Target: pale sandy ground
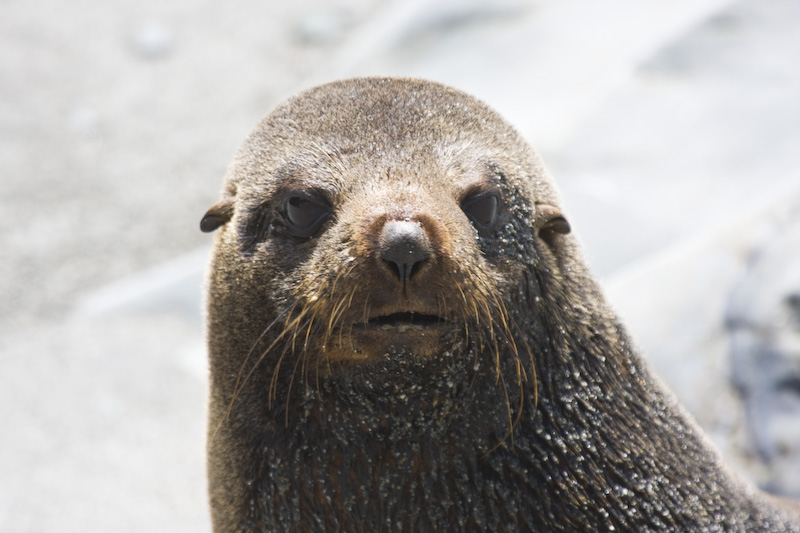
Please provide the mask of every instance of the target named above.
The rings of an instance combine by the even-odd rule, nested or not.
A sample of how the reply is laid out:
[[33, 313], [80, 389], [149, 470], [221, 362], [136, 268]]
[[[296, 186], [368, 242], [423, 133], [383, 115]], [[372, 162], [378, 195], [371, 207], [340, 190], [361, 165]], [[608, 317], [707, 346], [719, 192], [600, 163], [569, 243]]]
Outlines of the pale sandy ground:
[[747, 271], [747, 256], [772, 230], [771, 224], [799, 204], [800, 174], [800, 4], [793, 0], [684, 0], [649, 5], [631, 0], [499, 1], [342, 0], [338, 1], [191, 3], [11, 0], [0, 5], [0, 365], [0, 532], [209, 531], [203, 462], [206, 377], [200, 309], [200, 281], [209, 237], [198, 232], [198, 219], [215, 200], [233, 150], [258, 119], [283, 97], [319, 81], [359, 74], [415, 75], [441, 80], [478, 95], [511, 119], [541, 152], [561, 187], [572, 221], [595, 268], [658, 370], [684, 399], [736, 467], [762, 483], [775, 475], [755, 454], [729, 381], [724, 313], [732, 284]]

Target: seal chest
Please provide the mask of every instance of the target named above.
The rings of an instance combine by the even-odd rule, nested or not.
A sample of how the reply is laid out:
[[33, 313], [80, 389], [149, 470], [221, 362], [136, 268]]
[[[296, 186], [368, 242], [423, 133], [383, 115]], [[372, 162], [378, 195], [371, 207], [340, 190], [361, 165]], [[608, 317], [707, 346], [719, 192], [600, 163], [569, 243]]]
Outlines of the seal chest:
[[217, 231], [208, 280], [208, 337], [211, 378], [208, 459], [211, 506], [215, 531], [338, 530], [520, 530], [585, 529], [790, 530], [785, 515], [731, 477], [669, 395], [651, 381], [582, 261], [554, 187], [539, 158], [507, 123], [483, 104], [458, 91], [427, 81], [370, 78], [337, 82], [312, 89], [279, 106], [248, 136], [229, 169], [221, 198], [200, 222], [202, 231]]

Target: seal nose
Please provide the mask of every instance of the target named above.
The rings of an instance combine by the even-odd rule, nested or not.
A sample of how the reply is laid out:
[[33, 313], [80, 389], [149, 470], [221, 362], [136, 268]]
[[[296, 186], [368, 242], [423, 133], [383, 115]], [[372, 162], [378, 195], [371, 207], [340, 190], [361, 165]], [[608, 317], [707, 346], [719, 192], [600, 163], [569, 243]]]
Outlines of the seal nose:
[[402, 283], [407, 283], [415, 275], [422, 263], [430, 257], [431, 251], [427, 235], [419, 223], [410, 221], [390, 221], [384, 225], [380, 236], [379, 245], [380, 257], [389, 264]]

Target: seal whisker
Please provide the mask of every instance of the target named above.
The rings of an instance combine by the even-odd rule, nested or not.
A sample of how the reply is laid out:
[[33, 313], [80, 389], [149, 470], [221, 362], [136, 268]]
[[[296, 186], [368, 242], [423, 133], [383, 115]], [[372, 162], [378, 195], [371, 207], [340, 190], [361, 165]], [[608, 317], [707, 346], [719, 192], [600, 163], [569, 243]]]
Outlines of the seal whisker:
[[491, 297], [495, 304], [496, 309], [498, 309], [502, 323], [497, 325], [501, 328], [504, 335], [504, 340], [510, 345], [516, 362], [518, 378], [520, 389], [522, 389], [523, 380], [527, 382], [527, 374], [521, 364], [519, 350], [515, 340], [515, 336], [511, 333], [508, 321], [509, 318], [506, 306], [502, 299]]
[[242, 363], [233, 389], [234, 393], [234, 398], [240, 386], [244, 386], [241, 382], [241, 377], [248, 362], [255, 348], [263, 339], [272, 327], [280, 320], [292, 312], [297, 305], [296, 301], [292, 306], [279, 313], [273, 321], [265, 328], [257, 339], [253, 343], [250, 349], [244, 358]]
[[348, 329], [348, 341], [350, 345], [350, 349], [354, 352], [356, 351], [356, 348], [353, 342], [353, 330], [354, 324], [351, 323]]
[[469, 307], [468, 300], [466, 294], [461, 286], [461, 284], [456, 284], [456, 287], [459, 291], [462, 297], [464, 303], [466, 307]]
[[446, 319], [450, 319], [450, 312], [447, 303], [446, 299], [440, 295], [437, 299], [437, 306], [438, 312], [440, 317], [444, 317]]
[[[302, 345], [302, 351], [305, 352], [308, 350], [308, 346], [310, 334], [316, 317], [315, 313], [311, 312], [309, 318], [308, 323], [304, 326], [305, 332]], [[293, 337], [292, 349], [295, 350], [294, 336], [295, 338], [299, 332], [299, 328], [295, 328], [295, 331]]]
[[[271, 407], [272, 403], [277, 397], [277, 393], [278, 379], [282, 362], [288, 353], [290, 352], [294, 355], [296, 350], [293, 342], [286, 342], [284, 345], [275, 367], [274, 367], [268, 390], [269, 396], [269, 406]], [[290, 384], [294, 377], [294, 372], [296, 369], [298, 358], [295, 358], [295, 366], [293, 367], [293, 371], [290, 377]]]
[[342, 313], [348, 308], [346, 304], [347, 297], [341, 297], [336, 303], [333, 307], [333, 309], [330, 313], [327, 326], [328, 331], [333, 331], [335, 323], [338, 321]]
[[499, 441], [491, 449], [486, 452], [485, 456], [487, 456], [500, 447], [507, 440], [511, 437], [512, 448], [514, 444], [513, 432], [515, 424], [515, 420], [512, 416], [511, 404], [507, 387], [505, 381], [505, 379], [502, 374], [499, 381], [502, 387], [503, 394], [506, 410], [509, 429]]
[[299, 313], [298, 320], [293, 321], [293, 325], [286, 326], [292, 329], [292, 335], [291, 346], [292, 352], [296, 352], [297, 337], [301, 330], [305, 328], [305, 323], [301, 320], [307, 316], [312, 323], [315, 317], [314, 311], [315, 307], [315, 302], [305, 302], [300, 314]]
[[350, 273], [351, 269], [346, 267], [349, 263], [345, 262], [336, 266], [337, 273], [330, 287], [329, 294], [335, 294], [337, 285], [342, 276]]
[[[290, 330], [293, 330], [292, 341], [286, 343], [275, 365], [268, 389], [269, 404], [271, 407], [271, 403], [277, 393], [277, 388], [278, 378], [283, 360], [290, 347], [294, 351], [295, 347], [294, 342], [299, 324], [302, 322], [308, 312], [309, 306], [304, 306], [299, 315], [286, 325], [281, 333], [263, 353], [258, 363], [266, 356]], [[254, 369], [252, 369], [246, 380], [252, 375]]]
[[509, 316], [506, 306], [502, 299], [498, 299], [495, 295], [491, 295], [491, 298], [495, 305], [495, 308], [498, 310], [501, 321], [500, 326], [512, 348], [516, 357], [519, 357], [519, 352], [513, 336], [510, 331], [509, 322], [508, 324]]
[[301, 357], [296, 357], [295, 361], [289, 380], [286, 393], [284, 409], [284, 421], [285, 427], [289, 428], [289, 407], [293, 385], [298, 366], [302, 358], [303, 362], [304, 367], [305, 355], [305, 351]]
[[301, 374], [303, 378], [303, 383], [307, 390], [308, 384], [306, 368], [306, 363], [308, 356], [309, 351], [308, 348], [308, 343], [311, 332], [313, 327], [319, 322], [315, 322], [316, 313], [312, 312], [307, 325], [305, 328], [306, 330], [305, 340], [303, 346], [303, 350], [300, 358], [302, 359], [301, 370]]
[[[219, 420], [214, 431], [211, 435], [210, 440], [214, 440], [219, 430], [231, 414], [236, 400], [241, 390], [245, 385], [256, 368], [260, 363], [263, 358], [263, 354], [256, 362], [246, 377], [242, 381], [242, 377], [245, 368], [255, 348], [258, 344], [275, 324], [284, 317], [291, 313], [297, 305], [296, 301], [291, 307], [285, 309], [280, 313], [276, 317], [262, 332], [259, 336], [253, 343], [250, 349], [244, 358], [232, 390], [231, 398], [223, 415]], [[282, 332], [278, 338], [266, 351], [269, 351], [283, 334]]]
[[[496, 334], [495, 335], [494, 322], [495, 322], [489, 303], [486, 299], [481, 299], [479, 302], [473, 298], [473, 303], [475, 310], [476, 316], [480, 316], [481, 312], [485, 313], [485, 322], [488, 327], [488, 334], [487, 343], [494, 348], [496, 377], [495, 378], [495, 383], [496, 385], [500, 377], [500, 352]], [[483, 344], [480, 349], [483, 350]]]
[[[315, 384], [315, 388], [317, 395], [320, 395], [321, 393], [319, 370], [320, 363], [322, 359], [321, 357], [316, 357], [314, 362]], [[327, 360], [328, 358], [324, 358]]]
[[276, 399], [277, 393], [278, 377], [283, 360], [291, 344], [286, 343], [278, 358], [271, 377], [268, 388], [268, 406], [272, 408], [272, 402]]
[[[357, 287], [353, 287], [348, 298], [347, 309], [352, 309], [352, 302], [355, 295], [357, 291]], [[352, 340], [352, 333], [354, 325], [351, 321], [349, 325], [348, 335], [351, 345], [351, 349], [355, 350]]]
[[333, 325], [338, 328], [337, 323], [341, 321], [346, 311], [350, 310], [352, 307], [352, 301], [356, 292], [359, 287], [353, 287], [350, 291], [348, 296], [346, 295], [342, 297], [339, 303], [338, 308], [334, 310], [333, 317], [334, 315]]
[[[481, 331], [481, 325], [480, 314], [477, 302], [474, 298], [470, 297], [470, 303], [472, 304], [472, 308], [476, 324], [476, 330]], [[483, 352], [484, 348], [484, 343], [483, 345], [484, 338], [484, 334], [482, 333], [478, 335], [480, 351]]]
[[369, 319], [370, 310], [371, 310], [368, 297], [364, 297], [363, 318], [362, 322], [367, 323]]

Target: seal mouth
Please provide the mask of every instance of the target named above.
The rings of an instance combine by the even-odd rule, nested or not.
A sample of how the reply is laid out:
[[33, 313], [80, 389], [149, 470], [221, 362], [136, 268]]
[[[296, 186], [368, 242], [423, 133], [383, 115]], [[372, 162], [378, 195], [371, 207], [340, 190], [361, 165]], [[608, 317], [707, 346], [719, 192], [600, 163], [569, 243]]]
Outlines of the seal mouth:
[[410, 328], [428, 328], [442, 325], [445, 323], [445, 319], [439, 316], [412, 312], [397, 312], [392, 314], [372, 318], [365, 323], [359, 324], [361, 327], [386, 329], [393, 328], [405, 329]]
[[447, 332], [453, 328], [453, 323], [442, 316], [413, 311], [398, 311], [394, 309], [382, 309], [371, 317], [365, 316], [354, 322], [347, 323], [336, 328], [338, 335], [332, 335], [330, 341], [322, 346], [325, 357], [336, 361], [360, 364], [371, 361], [384, 361], [388, 357], [433, 357], [442, 352], [442, 348]]

